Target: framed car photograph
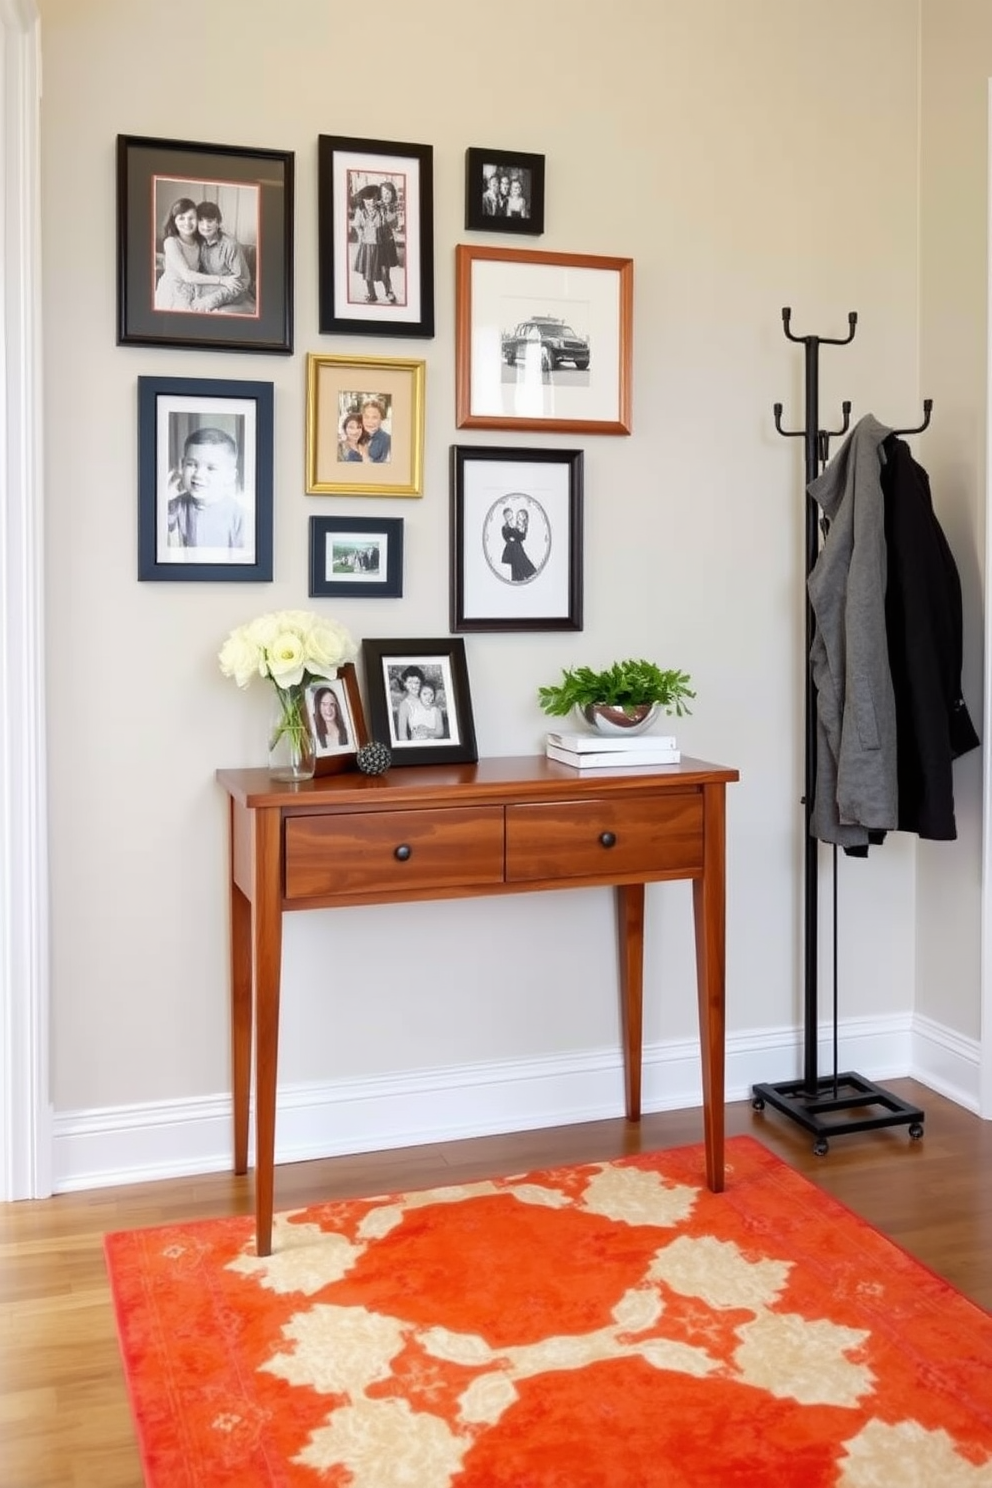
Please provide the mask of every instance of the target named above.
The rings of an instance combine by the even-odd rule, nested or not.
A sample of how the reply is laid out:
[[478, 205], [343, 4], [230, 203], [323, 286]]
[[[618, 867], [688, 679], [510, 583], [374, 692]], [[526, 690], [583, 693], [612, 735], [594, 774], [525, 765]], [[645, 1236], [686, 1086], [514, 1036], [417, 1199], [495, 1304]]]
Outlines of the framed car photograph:
[[293, 229], [294, 155], [288, 152], [119, 135], [117, 141], [117, 343], [126, 344], [289, 354], [293, 349]]
[[540, 235], [544, 233], [545, 199], [545, 156], [500, 149], [470, 147], [466, 150], [465, 225], [467, 230], [517, 234]]
[[318, 137], [318, 231], [319, 329], [321, 333], [430, 337], [434, 336], [433, 150], [431, 146], [324, 135]]
[[579, 450], [522, 449], [455, 446], [451, 452], [451, 629], [455, 632], [583, 629], [583, 452]]
[[632, 259], [460, 245], [456, 249], [456, 426], [579, 433], [630, 434], [631, 422], [633, 263]]
[[345, 356], [326, 356], [310, 353], [307, 358], [306, 435], [306, 491], [312, 495], [360, 495], [421, 496], [423, 482], [425, 361]]
[[272, 580], [273, 481], [273, 387], [271, 383], [201, 379], [138, 377], [138, 580], [267, 582]]
[[369, 518], [357, 517], [311, 517], [310, 522], [310, 597], [400, 598], [403, 591], [403, 518]]
[[354, 767], [358, 750], [368, 741], [355, 667], [349, 663], [340, 667], [336, 678], [319, 680], [308, 687], [305, 694], [305, 705], [314, 740], [315, 772], [316, 776], [339, 773]]
[[394, 763], [410, 765], [475, 762], [478, 757], [464, 645], [461, 638], [449, 637], [435, 640], [396, 640], [364, 639], [362, 647], [370, 730], [373, 739], [388, 746], [393, 753]]

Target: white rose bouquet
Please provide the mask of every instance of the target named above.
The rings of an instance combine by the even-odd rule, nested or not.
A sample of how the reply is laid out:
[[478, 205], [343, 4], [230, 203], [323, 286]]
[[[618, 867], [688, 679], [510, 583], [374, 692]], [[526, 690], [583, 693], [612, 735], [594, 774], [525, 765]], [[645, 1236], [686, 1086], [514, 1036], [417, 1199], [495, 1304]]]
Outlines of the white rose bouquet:
[[270, 754], [282, 740], [288, 746], [291, 759], [287, 778], [305, 778], [313, 773], [313, 745], [304, 700], [307, 687], [321, 678], [334, 678], [340, 666], [357, 658], [357, 647], [350, 633], [342, 626], [308, 611], [286, 610], [266, 614], [231, 631], [219, 654], [220, 669], [243, 689], [257, 676], [272, 682], [279, 705], [269, 744]]

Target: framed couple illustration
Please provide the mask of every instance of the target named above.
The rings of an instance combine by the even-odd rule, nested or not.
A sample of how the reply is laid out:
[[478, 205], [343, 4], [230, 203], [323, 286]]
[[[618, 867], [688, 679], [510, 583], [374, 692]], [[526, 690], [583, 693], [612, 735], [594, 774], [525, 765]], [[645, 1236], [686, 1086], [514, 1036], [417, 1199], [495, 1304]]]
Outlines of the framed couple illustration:
[[318, 142], [319, 329], [321, 333], [432, 337], [434, 330], [433, 150], [425, 145], [321, 135]]
[[293, 216], [294, 156], [289, 152], [120, 135], [117, 142], [117, 343], [291, 354], [293, 347]]

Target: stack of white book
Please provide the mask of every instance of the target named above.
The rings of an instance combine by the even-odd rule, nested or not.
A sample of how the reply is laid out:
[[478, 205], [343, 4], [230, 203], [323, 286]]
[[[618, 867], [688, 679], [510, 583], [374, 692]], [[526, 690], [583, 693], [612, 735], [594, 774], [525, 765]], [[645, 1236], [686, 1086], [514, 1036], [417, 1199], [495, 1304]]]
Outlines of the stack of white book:
[[657, 734], [627, 735], [602, 735], [589, 733], [548, 732], [546, 743], [546, 754], [550, 759], [581, 769], [630, 767], [678, 763], [682, 757], [674, 736]]

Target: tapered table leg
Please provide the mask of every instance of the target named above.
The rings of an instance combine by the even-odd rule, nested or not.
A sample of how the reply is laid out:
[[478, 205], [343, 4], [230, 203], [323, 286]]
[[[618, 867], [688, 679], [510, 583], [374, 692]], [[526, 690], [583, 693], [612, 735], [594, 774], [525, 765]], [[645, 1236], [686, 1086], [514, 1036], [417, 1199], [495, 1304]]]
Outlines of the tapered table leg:
[[234, 1171], [238, 1174], [246, 1174], [248, 1167], [248, 1151], [252, 1025], [252, 922], [251, 907], [246, 897], [232, 881], [231, 891], [231, 1043], [234, 1134]]
[[724, 1105], [725, 971], [725, 785], [719, 784], [704, 785], [704, 851], [702, 876], [693, 881], [693, 894], [700, 1038], [701, 1050], [707, 1185], [713, 1192], [721, 1192], [724, 1186]]
[[640, 883], [618, 886], [616, 890], [620, 974], [621, 1016], [625, 1085], [625, 1105], [627, 1120], [640, 1120], [641, 1104], [643, 1023], [643, 958], [645, 885]]
[[255, 1011], [256, 1195], [256, 1249], [259, 1256], [271, 1255], [273, 1206], [275, 1126], [281, 961], [282, 923], [280, 854], [280, 813], [278, 809], [258, 809], [255, 813], [255, 890], [253, 925]]

